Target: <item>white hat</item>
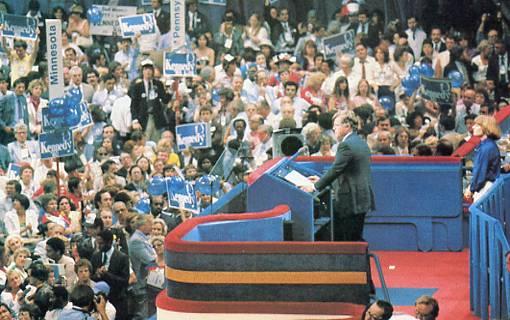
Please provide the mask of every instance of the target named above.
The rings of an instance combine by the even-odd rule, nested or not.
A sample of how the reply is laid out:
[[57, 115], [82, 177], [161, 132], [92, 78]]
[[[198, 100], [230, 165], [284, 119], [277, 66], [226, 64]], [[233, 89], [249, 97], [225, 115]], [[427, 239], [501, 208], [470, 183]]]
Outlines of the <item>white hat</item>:
[[145, 59], [141, 61], [141, 67], [149, 66], [153, 67], [154, 65], [152, 61], [153, 60], [147, 59]]

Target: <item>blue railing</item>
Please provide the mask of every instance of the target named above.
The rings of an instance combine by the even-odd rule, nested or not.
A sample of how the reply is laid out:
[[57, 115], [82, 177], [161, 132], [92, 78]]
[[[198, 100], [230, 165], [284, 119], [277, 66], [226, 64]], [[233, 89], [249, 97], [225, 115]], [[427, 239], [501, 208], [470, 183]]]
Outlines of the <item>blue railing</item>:
[[510, 175], [502, 175], [493, 185], [487, 193], [470, 207], [470, 302], [472, 312], [483, 320], [494, 319], [510, 319], [509, 307], [510, 303], [510, 273], [506, 271], [506, 255], [510, 250], [510, 246], [508, 241], [510, 233]]

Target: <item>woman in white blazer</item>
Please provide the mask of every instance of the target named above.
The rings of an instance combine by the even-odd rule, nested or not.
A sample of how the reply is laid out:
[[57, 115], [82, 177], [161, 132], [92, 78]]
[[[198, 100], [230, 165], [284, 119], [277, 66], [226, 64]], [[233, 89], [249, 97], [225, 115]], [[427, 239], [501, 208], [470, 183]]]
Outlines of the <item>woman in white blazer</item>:
[[29, 210], [30, 204], [29, 198], [22, 194], [16, 194], [13, 198], [13, 209], [7, 212], [5, 216], [5, 226], [8, 234], [10, 235], [14, 234], [19, 235], [23, 238], [30, 238], [38, 232], [38, 214], [34, 210], [30, 209]]
[[38, 79], [30, 81], [28, 88], [30, 95], [27, 99], [27, 105], [29, 116], [29, 126], [31, 135], [37, 136], [41, 133], [42, 129], [42, 108], [47, 107], [49, 101], [40, 97], [43, 91], [44, 85], [42, 81]]

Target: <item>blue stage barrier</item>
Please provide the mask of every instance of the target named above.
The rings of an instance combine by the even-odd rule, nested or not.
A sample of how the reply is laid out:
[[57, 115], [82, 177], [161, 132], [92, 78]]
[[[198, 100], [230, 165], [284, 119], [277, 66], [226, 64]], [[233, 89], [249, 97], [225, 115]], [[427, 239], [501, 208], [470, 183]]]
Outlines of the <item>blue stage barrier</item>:
[[203, 242], [226, 241], [283, 241], [283, 222], [291, 217], [289, 212], [287, 214], [279, 216], [261, 219], [245, 220], [231, 220], [206, 223], [197, 226], [188, 233], [183, 239], [189, 241], [199, 241]]
[[508, 219], [510, 215], [510, 175], [503, 175], [492, 185], [489, 191], [470, 207], [470, 303], [472, 312], [483, 320], [494, 319], [509, 319], [510, 293], [510, 275], [506, 268], [506, 254], [510, 252]]
[[[371, 250], [385, 250], [458, 251], [463, 249], [462, 198], [462, 164], [460, 159], [451, 157], [414, 157], [392, 156], [372, 156], [372, 175], [376, 206], [376, 211], [369, 213], [365, 221], [364, 239], [368, 241]], [[333, 158], [302, 157], [298, 159], [302, 165], [318, 172], [323, 172], [328, 169]]]

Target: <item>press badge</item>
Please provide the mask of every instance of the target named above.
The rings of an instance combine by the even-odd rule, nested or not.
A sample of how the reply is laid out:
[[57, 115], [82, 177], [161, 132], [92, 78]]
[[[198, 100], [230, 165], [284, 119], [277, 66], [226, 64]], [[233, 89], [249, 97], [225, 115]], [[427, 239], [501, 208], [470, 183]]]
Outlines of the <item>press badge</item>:
[[155, 100], [158, 96], [155, 90], [151, 90], [149, 93], [149, 100]]
[[499, 71], [500, 75], [505, 75], [507, 71], [507, 67], [506, 69], [505, 65], [500, 65], [500, 67]]

